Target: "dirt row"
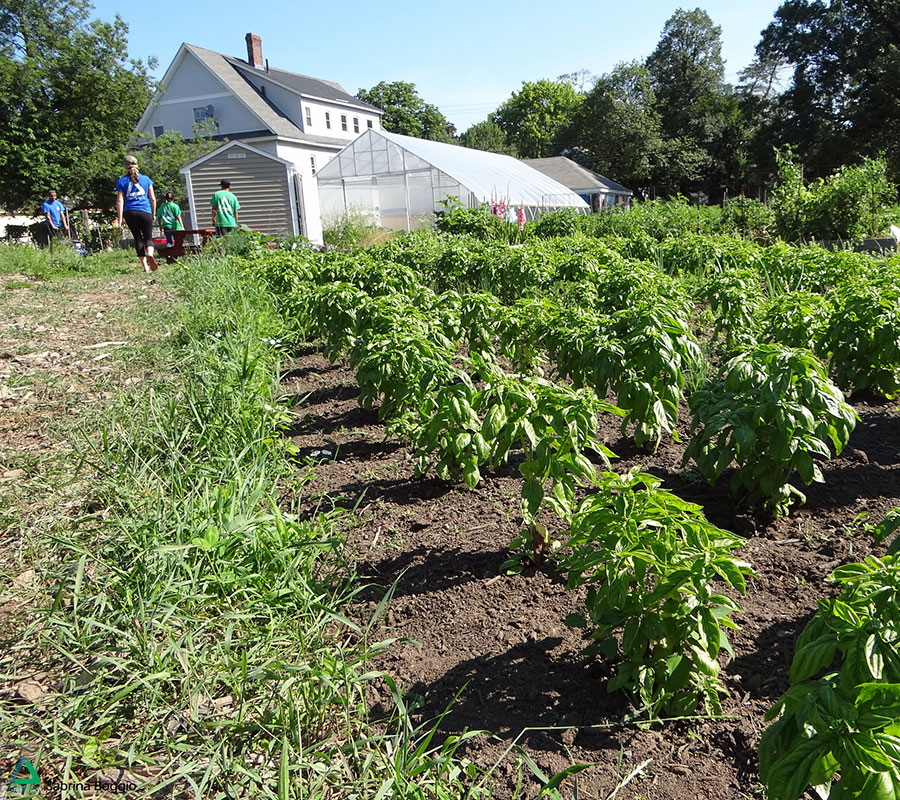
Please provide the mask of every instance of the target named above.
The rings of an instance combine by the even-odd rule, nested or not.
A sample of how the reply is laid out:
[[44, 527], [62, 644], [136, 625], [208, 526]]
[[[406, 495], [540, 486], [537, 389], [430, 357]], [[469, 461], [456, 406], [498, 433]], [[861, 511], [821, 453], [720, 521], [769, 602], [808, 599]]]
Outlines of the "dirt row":
[[[633, 772], [634, 776], [616, 797], [670, 800], [759, 796], [756, 750], [767, 710], [785, 689], [794, 640], [822, 598], [833, 591], [825, 578], [838, 565], [860, 559], [873, 550], [869, 526], [900, 503], [900, 412], [896, 404], [856, 403], [861, 419], [843, 455], [823, 465], [825, 483], [807, 489], [808, 503], [785, 519], [767, 520], [734, 509], [724, 480], [714, 488], [680, 466], [684, 445], [667, 439], [653, 456], [636, 450], [613, 417], [603, 422], [602, 438], [619, 457], [613, 467], [621, 471], [639, 463], [684, 499], [701, 504], [711, 522], [748, 538], [741, 554], [759, 574], [750, 584], [732, 641], [736, 657], [724, 666], [723, 679], [731, 695], [724, 701], [725, 720], [684, 720], [649, 729], [621, 723], [631, 710], [625, 698], [604, 690], [612, 665], [580, 655], [584, 644], [578, 631], [567, 629], [563, 619], [584, 600], [578, 592], [566, 591], [561, 576], [546, 568], [508, 577], [499, 569], [522, 522], [518, 512], [520, 483], [515, 465], [489, 476], [473, 491], [427, 476], [416, 480], [408, 447], [386, 438], [376, 412], [360, 409], [352, 371], [313, 352], [295, 359], [284, 378], [284, 391], [297, 398], [299, 419], [290, 433], [303, 458], [316, 465], [299, 504], [308, 511], [337, 505], [355, 510], [351, 538], [362, 580], [372, 584], [356, 611], [362, 620], [372, 613], [384, 591], [394, 594], [381, 633], [417, 643], [393, 646], [380, 664], [412, 694], [423, 697], [423, 719], [452, 707], [440, 726], [445, 735], [474, 729], [490, 731], [468, 747], [467, 755], [486, 769], [498, 761], [496, 797], [512, 797], [516, 781], [515, 752], [503, 757], [513, 743], [521, 746], [547, 775], [578, 761], [594, 765], [579, 775], [579, 798], [605, 798]], [[385, 690], [373, 697], [373, 712], [382, 713], [391, 707]], [[686, 442], [686, 423], [680, 423], [681, 439]], [[524, 796], [537, 794], [536, 782]]]

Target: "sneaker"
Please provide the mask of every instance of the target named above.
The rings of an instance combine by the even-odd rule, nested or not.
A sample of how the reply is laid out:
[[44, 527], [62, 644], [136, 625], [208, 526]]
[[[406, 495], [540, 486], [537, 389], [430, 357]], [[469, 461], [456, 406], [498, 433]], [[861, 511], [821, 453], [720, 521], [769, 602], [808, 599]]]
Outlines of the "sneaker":
[[147, 256], [147, 262], [149, 266], [151, 271], [156, 271], [158, 268], [157, 262], [153, 256]]

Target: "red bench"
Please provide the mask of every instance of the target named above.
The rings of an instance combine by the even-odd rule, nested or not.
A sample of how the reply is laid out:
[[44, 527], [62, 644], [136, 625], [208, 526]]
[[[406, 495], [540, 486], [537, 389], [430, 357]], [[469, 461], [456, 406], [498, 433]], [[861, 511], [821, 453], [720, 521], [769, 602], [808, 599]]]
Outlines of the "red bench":
[[171, 247], [167, 247], [165, 238], [154, 238], [153, 243], [158, 255], [165, 257], [167, 263], [173, 263], [178, 258], [188, 253], [195, 252], [200, 248], [191, 242], [185, 244], [185, 237], [199, 236], [201, 240], [200, 247], [215, 236], [215, 229], [189, 229], [173, 231], [174, 243]]

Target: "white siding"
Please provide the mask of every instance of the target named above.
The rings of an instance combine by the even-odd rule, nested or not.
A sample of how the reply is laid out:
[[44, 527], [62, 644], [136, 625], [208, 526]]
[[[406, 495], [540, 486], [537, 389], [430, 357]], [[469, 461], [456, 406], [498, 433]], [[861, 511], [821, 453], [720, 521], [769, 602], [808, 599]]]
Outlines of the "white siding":
[[262, 130], [265, 125], [237, 99], [231, 95], [223, 84], [211, 74], [209, 70], [188, 52], [184, 56], [174, 74], [170, 78], [166, 91], [151, 110], [144, 133], [152, 133], [156, 126], [162, 126], [164, 130], [179, 131], [186, 139], [193, 135], [194, 107], [214, 106], [213, 120], [218, 124], [217, 132], [220, 136]]

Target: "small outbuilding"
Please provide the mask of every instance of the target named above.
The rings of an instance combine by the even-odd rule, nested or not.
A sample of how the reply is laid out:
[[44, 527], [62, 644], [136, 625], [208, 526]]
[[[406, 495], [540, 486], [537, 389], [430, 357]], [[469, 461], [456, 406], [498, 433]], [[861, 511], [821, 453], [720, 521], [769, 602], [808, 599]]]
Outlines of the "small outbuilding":
[[526, 159], [522, 161], [536, 170], [569, 188], [583, 198], [590, 206], [591, 212], [597, 212], [614, 205], [630, 202], [633, 192], [620, 184], [586, 168], [563, 156], [546, 158]]
[[239, 224], [272, 235], [303, 235], [315, 242], [321, 242], [322, 233], [315, 179], [304, 180], [293, 163], [240, 141], [231, 141], [180, 169], [185, 176], [192, 223], [196, 228], [211, 227], [211, 197], [219, 189], [221, 180], [230, 180], [232, 191], [240, 201]]
[[451, 197], [468, 208], [501, 201], [514, 213], [521, 207], [527, 220], [535, 219], [542, 211], [563, 207], [574, 208], [587, 213], [589, 205], [572, 190], [520, 161], [509, 156], [375, 130], [367, 130], [317, 172], [321, 211], [326, 221], [355, 209], [364, 212], [375, 225], [394, 230], [408, 230], [420, 226]]

